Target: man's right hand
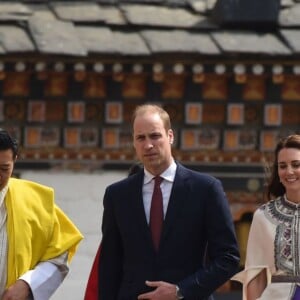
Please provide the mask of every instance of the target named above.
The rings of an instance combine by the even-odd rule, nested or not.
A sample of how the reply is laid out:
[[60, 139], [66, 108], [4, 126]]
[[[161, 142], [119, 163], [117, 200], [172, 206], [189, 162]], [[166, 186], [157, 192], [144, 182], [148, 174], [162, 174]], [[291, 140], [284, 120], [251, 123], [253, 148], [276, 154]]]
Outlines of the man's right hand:
[[1, 300], [28, 300], [28, 298], [31, 292], [29, 285], [23, 280], [17, 280], [15, 283], [5, 290], [2, 296]]

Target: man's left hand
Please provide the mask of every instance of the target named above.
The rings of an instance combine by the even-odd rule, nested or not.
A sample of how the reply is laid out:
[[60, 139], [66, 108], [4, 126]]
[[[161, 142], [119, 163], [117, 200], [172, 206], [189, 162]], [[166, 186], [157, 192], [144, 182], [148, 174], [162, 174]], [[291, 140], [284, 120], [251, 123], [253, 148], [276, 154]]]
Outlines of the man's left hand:
[[138, 298], [140, 300], [144, 299], [159, 300], [177, 300], [176, 293], [176, 285], [168, 283], [169, 282], [159, 281], [146, 281], [147, 286], [155, 288], [155, 290], [150, 292], [139, 295]]

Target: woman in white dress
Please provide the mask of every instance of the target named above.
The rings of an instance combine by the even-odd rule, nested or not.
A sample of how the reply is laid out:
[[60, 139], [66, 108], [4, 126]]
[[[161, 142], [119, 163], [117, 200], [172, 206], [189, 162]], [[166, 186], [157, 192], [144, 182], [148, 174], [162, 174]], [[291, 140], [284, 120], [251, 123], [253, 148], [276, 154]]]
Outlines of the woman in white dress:
[[258, 208], [254, 214], [249, 234], [245, 266], [245, 270], [234, 276], [233, 279], [243, 283], [243, 300], [300, 300], [300, 253], [300, 135], [294, 134], [279, 141], [275, 150], [275, 154], [270, 181], [267, 187], [267, 196], [269, 201], [265, 204]]

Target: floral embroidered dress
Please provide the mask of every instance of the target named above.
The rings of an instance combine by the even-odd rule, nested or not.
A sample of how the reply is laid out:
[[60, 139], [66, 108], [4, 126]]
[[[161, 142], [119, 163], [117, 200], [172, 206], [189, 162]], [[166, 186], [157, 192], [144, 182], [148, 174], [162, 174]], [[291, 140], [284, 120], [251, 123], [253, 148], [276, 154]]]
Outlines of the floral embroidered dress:
[[[254, 214], [252, 224], [250, 229], [247, 247], [247, 253], [245, 266], [245, 270], [235, 275], [232, 279], [243, 283], [243, 300], [247, 300], [246, 292], [247, 284], [264, 269], [267, 271], [267, 275], [268, 285], [259, 299], [262, 300], [283, 300], [300, 299], [295, 297], [297, 285], [296, 281], [298, 276], [300, 277], [300, 204], [296, 204], [287, 200], [284, 195], [261, 206]], [[274, 282], [276, 278], [283, 278], [283, 274], [285, 279], [279, 280], [284, 282]]]

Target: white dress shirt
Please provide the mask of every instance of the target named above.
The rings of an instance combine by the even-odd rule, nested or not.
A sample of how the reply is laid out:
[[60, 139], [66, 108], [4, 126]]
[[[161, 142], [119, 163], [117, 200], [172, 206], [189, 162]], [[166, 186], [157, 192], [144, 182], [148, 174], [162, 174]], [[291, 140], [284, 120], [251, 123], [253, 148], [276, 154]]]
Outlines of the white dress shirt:
[[[171, 165], [159, 176], [164, 179], [160, 185], [162, 193], [163, 199], [163, 207], [164, 217], [165, 217], [167, 209], [172, 188], [176, 172], [177, 166], [173, 159]], [[154, 188], [154, 182], [153, 178], [156, 177], [144, 168], [144, 175], [145, 173], [142, 193], [143, 191], [143, 201], [145, 212], [146, 218], [149, 225], [150, 214], [150, 211], [152, 196]]]

